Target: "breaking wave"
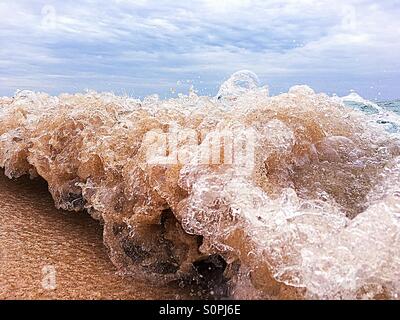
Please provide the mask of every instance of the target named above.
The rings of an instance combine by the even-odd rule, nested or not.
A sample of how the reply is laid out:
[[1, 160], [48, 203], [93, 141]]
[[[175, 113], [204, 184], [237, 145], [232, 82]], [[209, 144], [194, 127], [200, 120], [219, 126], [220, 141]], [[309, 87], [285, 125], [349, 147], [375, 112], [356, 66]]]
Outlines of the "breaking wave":
[[206, 277], [218, 287], [226, 286], [230, 297], [251, 299], [286, 298], [397, 298], [400, 291], [400, 164], [399, 115], [385, 107], [364, 100], [355, 94], [342, 98], [318, 94], [306, 86], [296, 86], [277, 96], [269, 96], [267, 87], [260, 87], [256, 75], [247, 70], [235, 74], [223, 84], [216, 98], [194, 94], [166, 100], [151, 96], [141, 100], [95, 92], [54, 97], [43, 93], [20, 91], [13, 97], [0, 97], [0, 164], [8, 177], [15, 178], [28, 174], [32, 177], [41, 176], [46, 180], [57, 207], [71, 211], [86, 211], [104, 225], [104, 241], [112, 261], [121, 271], [154, 282], [191, 281]]

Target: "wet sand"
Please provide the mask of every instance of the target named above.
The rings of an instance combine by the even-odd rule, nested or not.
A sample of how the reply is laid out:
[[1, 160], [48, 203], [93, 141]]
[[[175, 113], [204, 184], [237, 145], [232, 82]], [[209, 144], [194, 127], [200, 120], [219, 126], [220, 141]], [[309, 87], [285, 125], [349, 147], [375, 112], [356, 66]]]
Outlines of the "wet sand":
[[[147, 284], [131, 278], [119, 276], [108, 258], [102, 240], [102, 227], [85, 213], [73, 213], [56, 210], [45, 183], [39, 180], [32, 181], [27, 178], [23, 178], [16, 180], [9, 180], [0, 170], [0, 299], [179, 299], [188, 298], [187, 293], [178, 288], [170, 287], [151, 287]], [[52, 270], [56, 270], [53, 278]]]

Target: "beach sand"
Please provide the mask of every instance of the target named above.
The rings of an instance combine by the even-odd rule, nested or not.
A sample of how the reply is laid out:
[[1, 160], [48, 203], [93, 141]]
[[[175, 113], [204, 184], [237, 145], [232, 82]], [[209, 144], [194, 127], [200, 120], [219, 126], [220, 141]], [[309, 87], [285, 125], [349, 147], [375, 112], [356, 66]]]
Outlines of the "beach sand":
[[102, 241], [102, 229], [98, 222], [94, 221], [86, 213], [70, 213], [55, 209], [53, 201], [48, 192], [46, 183], [40, 180], [31, 181], [27, 178], [22, 178], [15, 180], [9, 180], [0, 170], [0, 299], [180, 299], [189, 297], [182, 289], [171, 287], [151, 287], [147, 284], [118, 274], [109, 259]]

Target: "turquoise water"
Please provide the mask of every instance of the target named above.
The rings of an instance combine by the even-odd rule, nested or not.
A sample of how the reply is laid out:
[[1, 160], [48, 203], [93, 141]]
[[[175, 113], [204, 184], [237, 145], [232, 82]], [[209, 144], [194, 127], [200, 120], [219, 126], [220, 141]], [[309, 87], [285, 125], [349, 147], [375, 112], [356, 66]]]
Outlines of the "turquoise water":
[[[393, 133], [400, 133], [400, 118], [396, 118], [400, 115], [400, 99], [390, 101], [370, 102], [362, 103], [357, 101], [344, 101], [344, 104], [352, 109], [359, 110], [365, 113], [373, 116], [377, 116], [376, 122], [384, 126], [386, 131]], [[384, 111], [390, 111], [387, 113]]]
[[372, 105], [362, 103], [353, 101], [344, 101], [345, 105], [353, 109], [361, 111], [368, 114], [375, 114], [379, 113], [379, 110]]

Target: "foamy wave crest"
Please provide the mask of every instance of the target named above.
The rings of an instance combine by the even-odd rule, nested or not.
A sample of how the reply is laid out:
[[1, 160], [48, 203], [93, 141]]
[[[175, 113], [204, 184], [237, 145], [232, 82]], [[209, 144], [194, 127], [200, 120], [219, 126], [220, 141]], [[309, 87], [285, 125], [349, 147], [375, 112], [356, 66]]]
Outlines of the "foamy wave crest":
[[398, 133], [388, 130], [377, 121], [375, 115], [346, 107], [340, 99], [317, 93], [307, 86], [295, 86], [287, 93], [269, 97], [267, 87], [260, 87], [256, 76], [247, 70], [235, 74], [223, 84], [216, 98], [199, 96], [194, 93], [174, 99], [162, 100], [152, 96], [141, 100], [94, 92], [53, 97], [46, 94], [21, 91], [11, 98], [0, 98], [0, 163], [8, 177], [15, 178], [27, 174], [33, 177], [40, 176], [46, 180], [57, 207], [71, 211], [85, 210], [104, 225], [104, 241], [112, 261], [122, 271], [157, 283], [177, 280], [198, 281], [203, 277], [218, 287], [227, 287], [232, 298], [396, 298], [400, 292], [400, 145]]

